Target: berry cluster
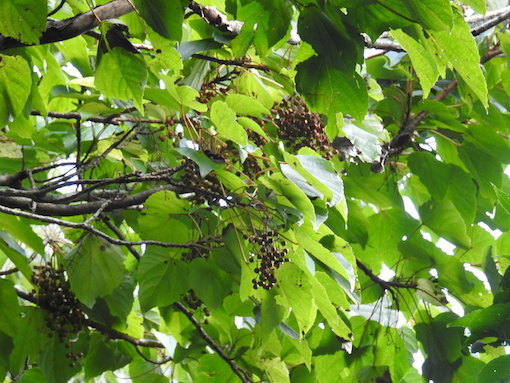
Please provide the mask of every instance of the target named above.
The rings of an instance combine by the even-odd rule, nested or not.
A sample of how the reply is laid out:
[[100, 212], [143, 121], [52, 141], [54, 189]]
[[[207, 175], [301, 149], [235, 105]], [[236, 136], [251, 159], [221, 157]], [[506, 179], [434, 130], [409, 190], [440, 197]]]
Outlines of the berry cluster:
[[287, 141], [288, 145], [295, 151], [303, 147], [309, 147], [321, 153], [325, 159], [330, 159], [339, 152], [331, 147], [331, 143], [324, 132], [324, 125], [320, 115], [310, 112], [301, 98], [286, 98], [279, 105], [272, 110], [273, 117], [275, 122], [279, 128], [278, 134], [280, 139]]
[[184, 302], [190, 309], [195, 310], [202, 308], [202, 310], [205, 316], [209, 316], [210, 312], [208, 308], [204, 306], [202, 301], [196, 295], [194, 291], [195, 290], [190, 289], [182, 298]]
[[201, 177], [198, 166], [192, 160], [186, 159], [184, 165], [183, 172], [181, 180], [185, 187], [189, 188], [190, 192], [194, 192], [193, 201], [197, 203], [201, 203], [207, 201], [209, 205], [216, 204], [223, 194], [223, 190], [220, 183], [212, 171], [204, 178]]
[[254, 176], [262, 170], [256, 158], [251, 156], [248, 156], [245, 160], [242, 165], [244, 173], [250, 176]]
[[275, 275], [275, 271], [284, 263], [290, 261], [286, 256], [289, 250], [283, 246], [287, 244], [282, 240], [277, 240], [278, 234], [276, 231], [272, 230], [271, 231], [259, 232], [252, 236], [248, 237], [249, 242], [260, 247], [257, 254], [252, 254], [249, 262], [255, 262], [256, 258], [260, 264], [254, 270], [258, 275], [252, 281], [254, 290], [260, 287], [267, 290], [271, 289], [277, 283]]
[[[67, 358], [71, 361], [69, 364], [70, 367], [74, 367], [76, 364], [76, 362], [84, 356], [84, 353], [82, 352], [75, 353], [70, 351], [65, 354], [66, 358]], [[66, 345], [67, 347], [67, 344]], [[70, 347], [70, 344], [69, 345]]]
[[35, 266], [36, 271], [32, 276], [31, 281], [38, 287], [38, 291], [33, 290], [32, 293], [35, 294], [39, 305], [46, 311], [46, 325], [51, 331], [55, 332], [62, 342], [70, 335], [75, 335], [81, 330], [84, 317], [79, 302], [71, 291], [69, 284], [65, 277], [63, 268], [55, 269], [50, 265]]
[[[261, 147], [262, 147], [267, 144], [267, 140], [263, 137], [251, 130], [247, 129], [246, 131], [247, 133], [248, 139], [256, 145], [256, 146]], [[261, 128], [263, 128], [262, 125]]]

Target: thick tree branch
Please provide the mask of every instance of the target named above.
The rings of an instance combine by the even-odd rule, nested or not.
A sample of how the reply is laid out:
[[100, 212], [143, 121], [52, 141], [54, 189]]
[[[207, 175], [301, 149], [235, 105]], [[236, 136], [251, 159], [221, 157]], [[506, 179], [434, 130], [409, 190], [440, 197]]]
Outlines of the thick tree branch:
[[[48, 20], [48, 28], [43, 34], [40, 39], [39, 44], [46, 44], [66, 40], [80, 35], [98, 26], [100, 21], [116, 18], [134, 11], [134, 9], [129, 0], [115, 0], [101, 6], [97, 7], [92, 11], [87, 12], [65, 20]], [[0, 36], [0, 51], [20, 47], [27, 45], [15, 39]]]
[[[156, 124], [165, 124], [167, 121], [160, 120], [143, 118], [127, 117], [121, 117], [120, 114], [114, 114], [109, 116], [95, 116], [83, 119], [82, 121], [87, 121], [106, 124], [119, 125], [125, 122], [139, 123]], [[74, 112], [68, 112], [64, 113], [60, 112], [48, 112], [47, 115], [48, 117], [65, 119], [73, 119], [77, 120], [81, 119], [80, 113]], [[33, 110], [30, 115], [38, 116], [42, 116], [39, 111]]]
[[205, 20], [209, 24], [223, 32], [229, 33], [233, 35], [237, 35], [239, 34], [244, 23], [242, 21], [234, 20], [228, 20], [226, 16], [220, 12], [214, 7], [207, 6], [203, 6], [195, 2], [196, 1], [191, 1], [188, 7], [195, 13]]
[[207, 333], [198, 321], [194, 318], [193, 313], [180, 303], [177, 302], [172, 305], [184, 314], [198, 331], [200, 335], [213, 350], [227, 363], [228, 363], [233, 372], [240, 378], [242, 382], [247, 383], [251, 383], [252, 381], [248, 373], [238, 365], [223, 351]]

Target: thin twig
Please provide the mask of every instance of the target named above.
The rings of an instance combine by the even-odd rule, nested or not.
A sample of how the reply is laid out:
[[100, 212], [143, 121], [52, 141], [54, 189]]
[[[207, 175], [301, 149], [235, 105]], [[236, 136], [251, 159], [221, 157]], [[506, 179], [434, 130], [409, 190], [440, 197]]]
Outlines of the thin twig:
[[251, 64], [247, 62], [235, 60], [220, 59], [213, 57], [197, 53], [192, 55], [193, 58], [195, 58], [216, 63], [218, 64], [225, 65], [241, 67], [266, 71], [266, 72], [271, 69], [267, 67], [262, 65], [255, 64]]
[[114, 238], [93, 227], [92, 225], [84, 223], [66, 221], [61, 219], [41, 215], [9, 208], [0, 205], [0, 212], [12, 215], [42, 221], [40, 222], [53, 223], [66, 227], [84, 230], [99, 237], [104, 239], [113, 244], [123, 246], [152, 245], [167, 248], [189, 248], [206, 247], [202, 244], [211, 241], [211, 239], [205, 239], [200, 241], [188, 243], [171, 243], [152, 240], [130, 241]]
[[[124, 240], [125, 240], [125, 238], [121, 231], [111, 222], [110, 218], [104, 215], [103, 214], [102, 219], [102, 220], [108, 228], [114, 232], [118, 237], [119, 239]], [[141, 257], [140, 253], [132, 246], [130, 245], [126, 245], [126, 247], [137, 260], [139, 261]]]
[[228, 363], [233, 372], [245, 383], [251, 383], [252, 381], [247, 371], [238, 366], [221, 348], [207, 333], [199, 322], [194, 318], [193, 313], [184, 306], [179, 302], [175, 302], [173, 306], [184, 314], [198, 331], [200, 335], [206, 342], [224, 361]]

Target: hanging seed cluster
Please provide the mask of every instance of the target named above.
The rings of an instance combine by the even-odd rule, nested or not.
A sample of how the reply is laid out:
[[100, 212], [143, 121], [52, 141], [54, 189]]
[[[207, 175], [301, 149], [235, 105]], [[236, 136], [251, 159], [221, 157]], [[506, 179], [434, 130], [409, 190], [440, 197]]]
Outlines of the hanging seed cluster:
[[205, 178], [202, 178], [200, 174], [198, 165], [191, 160], [186, 159], [183, 167], [181, 180], [185, 187], [187, 187], [194, 193], [193, 202], [200, 203], [206, 201], [210, 204], [216, 204], [218, 200], [222, 197], [223, 191], [220, 183], [211, 171]]
[[256, 158], [251, 156], [248, 156], [245, 160], [242, 165], [244, 173], [250, 176], [254, 176], [262, 170]]
[[309, 147], [322, 154], [325, 159], [331, 159], [338, 151], [331, 147], [331, 143], [324, 132], [324, 125], [320, 116], [309, 111], [302, 99], [298, 98], [287, 98], [272, 110], [274, 121], [279, 128], [278, 134], [279, 138], [287, 142], [292, 149], [296, 151], [303, 147]]
[[194, 291], [195, 290], [190, 289], [182, 298], [184, 302], [190, 309], [195, 310], [202, 308], [202, 310], [205, 316], [209, 316], [210, 312], [208, 308], [204, 306], [203, 301], [199, 299]]
[[84, 317], [80, 305], [73, 292], [71, 292], [69, 284], [65, 277], [63, 268], [55, 269], [50, 265], [35, 266], [36, 272], [33, 273], [31, 280], [38, 288], [37, 293], [34, 289], [32, 292], [36, 296], [38, 303], [46, 312], [46, 325], [51, 331], [56, 333], [62, 343], [67, 337], [78, 334], [81, 329]]
[[275, 275], [276, 270], [284, 263], [290, 261], [286, 256], [288, 252], [285, 241], [279, 240], [277, 231], [271, 230], [273, 231], [260, 232], [247, 238], [250, 242], [258, 247], [259, 251], [251, 256], [250, 262], [257, 262], [257, 266], [254, 270], [257, 275], [258, 276], [252, 280], [254, 290], [260, 287], [266, 290], [268, 290], [275, 286], [277, 282]]

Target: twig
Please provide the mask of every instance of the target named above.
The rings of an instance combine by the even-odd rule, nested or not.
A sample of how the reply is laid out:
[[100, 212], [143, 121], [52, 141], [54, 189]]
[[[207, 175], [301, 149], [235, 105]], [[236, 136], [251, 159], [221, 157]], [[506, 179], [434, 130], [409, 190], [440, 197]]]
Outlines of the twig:
[[140, 356], [146, 361], [152, 364], [158, 365], [162, 365], [169, 362], [170, 360], [171, 362], [173, 358], [169, 356], [164, 359], [161, 361], [155, 361], [147, 357], [140, 351], [138, 346], [136, 345], [135, 344], [135, 349]]
[[61, 219], [45, 216], [9, 208], [0, 205], [0, 212], [8, 214], [41, 221], [41, 222], [52, 223], [66, 227], [84, 230], [88, 232], [104, 239], [113, 244], [123, 246], [152, 245], [167, 248], [190, 248], [205, 247], [202, 243], [211, 241], [211, 239], [205, 239], [200, 241], [189, 243], [171, 243], [152, 240], [130, 241], [113, 238], [90, 225], [90, 224], [66, 221]]
[[67, 0], [61, 0], [60, 4], [55, 8], [47, 15], [48, 17], [51, 16], [56, 13], [63, 7]]
[[386, 281], [382, 279], [376, 275], [365, 265], [360, 261], [356, 258], [356, 263], [359, 269], [360, 269], [374, 282], [379, 285], [385, 290], [390, 290], [393, 288], [397, 288], [416, 289], [417, 285], [415, 283], [409, 284], [404, 284], [399, 282], [393, 281]]
[[240, 367], [223, 351], [207, 333], [198, 321], [194, 318], [193, 313], [184, 306], [179, 302], [175, 302], [173, 306], [184, 314], [198, 331], [200, 335], [206, 342], [224, 361], [228, 363], [233, 372], [240, 378], [242, 382], [247, 383], [251, 383], [252, 381], [247, 371], [246, 371]]
[[[114, 232], [118, 237], [119, 239], [124, 240], [126, 240], [124, 236], [118, 228], [111, 222], [110, 218], [104, 215], [103, 214], [102, 219], [102, 220], [108, 228]], [[141, 257], [140, 253], [132, 246], [130, 245], [126, 245], [126, 247], [137, 260], [139, 261]]]
[[267, 72], [271, 69], [267, 67], [262, 65], [252, 64], [246, 62], [234, 60], [230, 60], [220, 59], [208, 56], [201, 54], [193, 54], [192, 57], [195, 58], [216, 63], [224, 65], [228, 65], [232, 66], [243, 67], [253, 69], [257, 69], [262, 70]]

